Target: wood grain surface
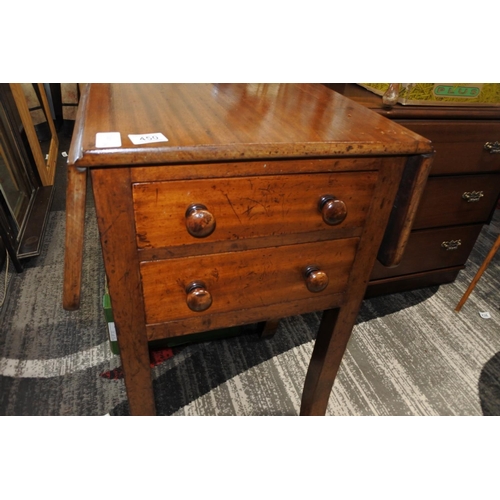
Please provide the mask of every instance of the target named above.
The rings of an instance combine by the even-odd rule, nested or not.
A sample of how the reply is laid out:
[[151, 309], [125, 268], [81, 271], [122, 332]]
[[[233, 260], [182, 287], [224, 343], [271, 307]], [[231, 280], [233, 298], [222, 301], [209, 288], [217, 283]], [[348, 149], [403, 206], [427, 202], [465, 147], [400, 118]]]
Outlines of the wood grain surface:
[[147, 340], [139, 265], [135, 243], [132, 211], [130, 173], [128, 168], [116, 169], [97, 169], [92, 171], [92, 181], [95, 199], [98, 225], [114, 320], [116, 326], [124, 375], [127, 381], [126, 387], [130, 410], [133, 415], [155, 415], [148, 345]]
[[69, 166], [67, 171], [66, 220], [65, 245], [64, 279], [63, 286], [63, 307], [67, 310], [74, 310], [78, 309], [80, 305], [81, 285], [81, 278], [83, 259], [85, 214], [87, 171], [80, 172], [73, 166]]
[[[217, 314], [309, 298], [315, 296], [306, 286], [305, 269], [311, 265], [315, 265], [329, 276], [329, 285], [320, 293], [324, 295], [340, 293], [345, 290], [358, 242], [358, 238], [346, 239], [260, 249], [241, 252], [231, 252], [184, 258], [141, 263], [141, 270], [146, 311], [146, 320], [148, 324], [164, 322], [201, 315]], [[212, 296], [213, 302], [209, 309], [200, 313], [191, 311], [186, 303], [186, 288], [193, 281], [203, 281]]]
[[135, 184], [133, 190], [138, 248], [170, 247], [197, 244], [201, 241], [187, 231], [185, 211], [192, 204], [203, 204], [216, 220], [216, 227], [212, 234], [203, 238], [204, 242], [231, 241], [251, 238], [330, 230], [331, 226], [325, 223], [317, 205], [323, 195], [331, 194], [344, 202], [347, 208], [347, 216], [341, 224], [336, 225], [335, 229], [362, 227], [366, 218], [377, 176], [376, 172], [361, 172], [357, 173], [287, 175], [258, 177], [246, 177], [220, 180], [216, 179], [146, 183]]
[[[204, 161], [237, 160], [267, 158], [345, 155], [363, 155], [432, 152], [429, 141], [321, 85], [302, 84], [92, 84], [86, 91], [85, 129], [71, 156], [73, 162], [81, 166], [93, 166], [136, 165]], [[96, 133], [119, 132], [123, 146], [114, 148], [96, 148]], [[134, 145], [128, 135], [161, 133], [168, 138], [168, 142]]]

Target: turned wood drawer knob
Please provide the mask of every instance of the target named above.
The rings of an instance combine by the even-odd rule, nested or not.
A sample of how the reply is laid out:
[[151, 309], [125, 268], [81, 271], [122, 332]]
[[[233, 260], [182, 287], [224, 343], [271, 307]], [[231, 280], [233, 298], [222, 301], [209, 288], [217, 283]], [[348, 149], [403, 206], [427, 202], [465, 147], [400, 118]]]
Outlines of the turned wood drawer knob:
[[186, 228], [191, 235], [198, 238], [202, 238], [210, 235], [214, 231], [216, 224], [214, 216], [208, 211], [206, 206], [202, 204], [192, 204], [186, 209], [185, 218]]
[[211, 306], [212, 302], [212, 297], [210, 293], [206, 288], [205, 284], [200, 281], [190, 283], [186, 289], [186, 295], [187, 293], [186, 301], [189, 308], [193, 311], [197, 312], [201, 312], [207, 310]]
[[332, 195], [325, 195], [320, 198], [318, 204], [318, 208], [322, 215], [324, 222], [329, 225], [335, 225], [339, 224], [344, 221], [347, 215], [347, 209], [345, 203], [341, 200]]
[[329, 281], [328, 277], [326, 273], [315, 266], [308, 266], [304, 272], [306, 284], [308, 290], [314, 293], [320, 292], [324, 290], [328, 285]]

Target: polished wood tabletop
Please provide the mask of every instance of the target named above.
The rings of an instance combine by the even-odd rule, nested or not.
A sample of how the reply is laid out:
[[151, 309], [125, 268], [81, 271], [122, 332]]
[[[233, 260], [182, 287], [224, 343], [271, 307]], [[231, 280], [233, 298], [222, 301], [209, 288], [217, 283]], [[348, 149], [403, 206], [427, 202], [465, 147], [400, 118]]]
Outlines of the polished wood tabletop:
[[[361, 155], [411, 153], [415, 154], [429, 152], [431, 148], [428, 140], [379, 116], [362, 106], [322, 85], [303, 84], [93, 84], [83, 98], [80, 108], [85, 110], [85, 128], [76, 128], [76, 136], [70, 152], [70, 163], [83, 167], [104, 166], [157, 164], [205, 161], [220, 161], [270, 158], [313, 157], [352, 154]], [[119, 132], [123, 144], [118, 148], [96, 148], [96, 133]], [[135, 146], [129, 138], [129, 134], [147, 134], [162, 133], [169, 141]]]

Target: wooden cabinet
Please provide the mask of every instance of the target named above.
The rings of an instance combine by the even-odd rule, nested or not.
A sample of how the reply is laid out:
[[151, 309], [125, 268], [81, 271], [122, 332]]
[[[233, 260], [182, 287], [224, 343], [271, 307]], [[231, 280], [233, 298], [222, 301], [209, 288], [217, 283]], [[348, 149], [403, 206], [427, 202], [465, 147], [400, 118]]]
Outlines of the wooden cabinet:
[[[432, 159], [432, 148], [428, 140], [319, 85], [150, 85], [105, 84], [87, 86], [81, 101], [70, 151], [68, 178], [64, 307], [74, 310], [79, 303], [86, 174], [90, 170], [106, 271], [131, 412], [135, 414], [155, 414], [148, 350], [150, 341], [317, 311], [325, 311], [304, 387], [301, 415], [323, 414], [377, 255], [387, 266], [396, 263], [403, 252]], [[100, 148], [96, 146], [96, 136], [112, 132], [115, 144]], [[145, 138], [144, 144], [133, 144], [130, 134]], [[165, 140], [155, 142], [161, 132]]]
[[426, 187], [413, 224], [413, 229], [403, 260], [399, 266], [391, 269], [385, 267], [379, 262], [375, 264], [367, 292], [371, 296], [450, 282], [454, 280], [466, 262], [483, 224], [488, 223], [496, 206], [500, 191], [500, 155], [493, 152], [486, 145], [500, 141], [500, 107], [412, 106], [397, 105], [390, 108], [383, 106], [381, 98], [354, 84], [347, 84], [340, 89], [342, 93], [357, 102], [431, 140], [436, 153]]
[[[20, 84], [0, 83], [0, 238], [2, 242], [0, 249], [0, 270], [3, 266], [6, 250], [17, 272], [23, 271], [23, 259], [38, 255], [41, 249], [53, 195], [53, 186], [44, 182], [36, 163], [33, 145], [38, 149], [41, 156], [41, 147], [50, 147], [46, 142], [39, 142], [33, 124], [28, 121], [30, 117], [26, 102], [22, 103]], [[57, 135], [50, 141], [52, 160], [54, 169], [57, 152]], [[47, 119], [51, 122], [50, 114]]]

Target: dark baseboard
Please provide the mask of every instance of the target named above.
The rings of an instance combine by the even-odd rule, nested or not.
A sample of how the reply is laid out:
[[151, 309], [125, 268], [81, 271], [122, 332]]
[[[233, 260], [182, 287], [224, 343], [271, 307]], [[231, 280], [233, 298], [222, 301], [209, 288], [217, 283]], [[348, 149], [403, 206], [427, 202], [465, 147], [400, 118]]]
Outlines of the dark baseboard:
[[53, 195], [53, 186], [45, 186], [38, 189], [30, 211], [20, 243], [18, 251], [18, 258], [21, 259], [34, 256], [39, 255], [48, 218], [49, 211]]
[[1, 238], [0, 239], [0, 271], [2, 270], [5, 264], [7, 252], [4, 244]]

